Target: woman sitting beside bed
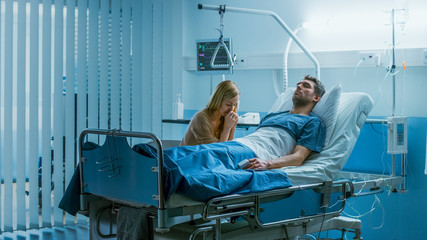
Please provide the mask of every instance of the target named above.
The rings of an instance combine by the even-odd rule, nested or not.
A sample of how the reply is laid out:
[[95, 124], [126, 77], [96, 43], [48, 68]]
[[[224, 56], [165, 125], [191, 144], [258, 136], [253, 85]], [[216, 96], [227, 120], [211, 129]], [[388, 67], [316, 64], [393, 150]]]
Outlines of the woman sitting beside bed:
[[240, 92], [237, 86], [234, 82], [228, 80], [222, 82], [217, 86], [208, 103], [206, 108], [196, 113], [192, 119], [181, 142], [181, 146], [205, 144], [211, 143], [228, 141], [234, 139], [235, 128], [237, 124], [238, 120], [237, 110]]

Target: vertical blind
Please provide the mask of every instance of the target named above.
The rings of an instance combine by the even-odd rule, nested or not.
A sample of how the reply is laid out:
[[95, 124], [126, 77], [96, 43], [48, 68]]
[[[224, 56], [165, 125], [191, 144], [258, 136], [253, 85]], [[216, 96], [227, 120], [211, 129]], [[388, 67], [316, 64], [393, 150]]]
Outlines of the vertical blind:
[[[0, 223], [1, 231], [12, 231], [73, 224], [77, 221], [73, 216], [66, 215], [57, 207], [72, 176], [78, 160], [77, 156], [78, 146], [76, 140], [80, 132], [85, 128], [117, 129], [153, 132], [161, 136], [161, 124], [164, 89], [163, 45], [164, 14], [163, 1], [121, 0], [0, 0], [0, 131], [0, 172], [2, 187], [1, 192]], [[93, 137], [89, 141], [102, 143], [100, 139]]]

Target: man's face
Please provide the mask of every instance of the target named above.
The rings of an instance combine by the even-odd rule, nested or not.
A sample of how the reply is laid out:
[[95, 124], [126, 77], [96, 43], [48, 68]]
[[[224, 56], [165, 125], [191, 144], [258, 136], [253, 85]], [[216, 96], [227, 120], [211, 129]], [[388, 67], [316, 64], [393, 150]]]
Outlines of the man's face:
[[295, 106], [304, 105], [314, 102], [316, 102], [320, 100], [320, 96], [315, 93], [315, 89], [316, 85], [313, 81], [307, 80], [302, 80], [302, 81], [298, 83], [292, 99]]

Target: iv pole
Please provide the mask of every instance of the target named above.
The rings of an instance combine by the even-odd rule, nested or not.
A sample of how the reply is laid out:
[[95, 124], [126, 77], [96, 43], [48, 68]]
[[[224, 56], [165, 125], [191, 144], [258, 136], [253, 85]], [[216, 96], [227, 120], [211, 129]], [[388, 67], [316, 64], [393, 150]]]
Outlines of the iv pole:
[[[395, 10], [397, 10], [393, 8], [391, 12], [392, 28], [392, 65], [389, 70], [390, 74], [392, 74], [392, 89], [393, 93], [392, 100], [392, 117], [396, 116], [395, 115], [396, 95], [396, 75], [395, 71], [396, 67], [395, 48]], [[406, 154], [402, 152], [401, 157], [401, 175], [404, 179], [403, 182], [400, 187], [399, 191], [403, 192], [407, 192], [406, 185]], [[395, 154], [392, 154], [392, 177], [396, 176], [395, 167], [396, 162], [395, 164], [396, 159], [395, 158]], [[393, 189], [393, 191], [397, 191], [397, 189]]]
[[396, 77], [394, 72], [396, 67], [395, 62], [395, 9], [393, 8], [391, 13], [392, 17], [392, 65], [389, 71], [392, 75], [392, 89], [393, 93], [392, 106], [392, 115], [394, 118], [395, 112], [395, 98], [396, 91], [395, 87], [396, 83]]
[[273, 17], [282, 27], [290, 36], [315, 65], [317, 78], [321, 79], [320, 78], [320, 66], [318, 61], [317, 60], [310, 51], [308, 51], [306, 47], [304, 45], [281, 18], [275, 12], [262, 10], [248, 9], [243, 8], [227, 7], [225, 10], [225, 5], [216, 6], [212, 5], [210, 5], [198, 4], [198, 9], [201, 10], [211, 10], [220, 11], [223, 9], [224, 13], [225, 11], [226, 10], [232, 12], [236, 12], [252, 14], [261, 15], [265, 15]]

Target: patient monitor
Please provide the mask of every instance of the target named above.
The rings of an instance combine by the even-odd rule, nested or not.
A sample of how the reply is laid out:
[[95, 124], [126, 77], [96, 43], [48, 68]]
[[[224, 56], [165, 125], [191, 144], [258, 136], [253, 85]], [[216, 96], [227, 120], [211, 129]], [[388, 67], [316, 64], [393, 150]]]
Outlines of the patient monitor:
[[[216, 49], [219, 43], [218, 39], [207, 39], [203, 40], [196, 40], [197, 50], [197, 72], [201, 73], [218, 74], [232, 74], [232, 70], [233, 68], [226, 50], [223, 46], [220, 46], [216, 52]], [[223, 38], [223, 41], [228, 50], [231, 55], [232, 53], [232, 42], [230, 38]], [[215, 56], [214, 63], [216, 67], [211, 67], [211, 61], [213, 56]]]

